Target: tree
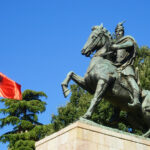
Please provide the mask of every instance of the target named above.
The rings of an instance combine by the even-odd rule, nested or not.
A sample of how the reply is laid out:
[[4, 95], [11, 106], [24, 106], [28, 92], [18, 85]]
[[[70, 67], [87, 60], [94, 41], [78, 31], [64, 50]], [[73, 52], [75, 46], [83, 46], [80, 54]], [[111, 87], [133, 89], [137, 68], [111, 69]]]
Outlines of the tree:
[[[58, 115], [52, 115], [52, 122], [54, 130], [57, 131], [71, 123], [79, 119], [79, 117], [83, 115], [89, 107], [90, 101], [92, 99], [92, 95], [89, 94], [89, 93], [82, 89], [77, 85], [71, 85], [71, 90], [72, 94], [70, 98], [70, 101], [65, 105], [67, 106], [59, 107], [58, 110]], [[97, 107], [91, 118], [93, 121], [103, 125], [119, 129], [124, 131], [136, 133], [134, 134], [142, 134], [143, 130], [137, 130], [132, 128], [127, 120], [128, 113], [124, 111], [120, 111], [119, 115], [119, 119], [115, 122], [111, 122], [111, 120], [116, 112], [116, 108], [110, 103], [106, 100], [103, 99]], [[138, 72], [140, 80], [140, 88], [150, 90], [150, 67], [149, 69], [150, 63], [150, 49], [147, 47], [142, 47], [137, 49], [137, 57], [135, 63], [135, 68], [138, 68], [139, 70]]]
[[42, 96], [43, 97], [47, 98], [47, 95], [43, 92], [38, 92], [30, 90], [25, 90], [22, 95], [23, 99], [21, 101], [9, 99], [4, 99], [0, 100], [0, 101], [4, 103], [5, 107], [4, 109], [0, 109], [0, 113], [4, 113], [5, 117], [0, 119], [0, 127], [2, 128], [8, 125], [12, 125], [13, 126], [13, 130], [4, 134], [0, 137], [0, 141], [4, 143], [9, 141], [9, 149], [14, 150], [34, 150], [35, 148], [34, 143], [35, 145], [35, 141], [39, 140], [41, 138], [46, 134], [47, 130], [50, 131], [51, 125], [44, 126], [39, 122], [38, 121], [38, 114], [44, 112], [46, 108], [45, 107], [46, 103], [41, 100]]
[[135, 64], [135, 67], [138, 67], [139, 72], [140, 86], [142, 88], [147, 89], [145, 90], [150, 90], [150, 66], [149, 68], [150, 64], [150, 48], [149, 48], [145, 46], [142, 47], [137, 49], [137, 56]]

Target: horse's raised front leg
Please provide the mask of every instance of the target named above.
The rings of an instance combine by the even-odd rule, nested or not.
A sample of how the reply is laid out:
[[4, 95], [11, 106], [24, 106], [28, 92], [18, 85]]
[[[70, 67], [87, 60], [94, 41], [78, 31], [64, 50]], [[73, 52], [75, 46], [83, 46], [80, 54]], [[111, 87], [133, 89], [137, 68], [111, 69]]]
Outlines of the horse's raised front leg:
[[90, 107], [89, 107], [87, 111], [84, 115], [83, 118], [88, 119], [86, 118], [90, 118], [94, 110], [96, 105], [99, 104], [100, 101], [103, 97], [104, 92], [105, 92], [108, 85], [108, 82], [104, 81], [105, 80], [100, 79], [97, 84], [96, 90], [93, 98], [91, 101]]
[[72, 71], [68, 73], [65, 79], [61, 84], [63, 91], [64, 96], [67, 97], [70, 92], [69, 88], [68, 90], [68, 85], [71, 79], [81, 87], [86, 90], [87, 90], [86, 84], [85, 83], [84, 78], [83, 78], [79, 76], [73, 72]]

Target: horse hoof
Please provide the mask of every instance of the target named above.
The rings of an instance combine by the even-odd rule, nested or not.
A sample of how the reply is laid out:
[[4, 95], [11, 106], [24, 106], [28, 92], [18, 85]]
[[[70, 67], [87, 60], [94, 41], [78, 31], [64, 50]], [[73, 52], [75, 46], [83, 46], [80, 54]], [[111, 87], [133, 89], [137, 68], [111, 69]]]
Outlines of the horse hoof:
[[146, 138], [150, 137], [150, 128], [146, 133], [142, 135], [142, 136]]
[[89, 120], [85, 118], [83, 118], [83, 116], [79, 118], [80, 121], [84, 121], [84, 122]]
[[136, 109], [141, 108], [141, 103], [128, 103], [128, 106], [133, 109]]
[[88, 119], [92, 116], [89, 114], [84, 114], [86, 115], [82, 116], [82, 118], [87, 119]]
[[65, 98], [69, 95], [70, 91], [67, 87], [67, 85], [63, 84], [61, 84], [63, 92]]
[[70, 91], [68, 88], [65, 92], [64, 90], [64, 94], [63, 92], [65, 98], [69, 95]]
[[146, 133], [141, 136], [147, 138], [150, 136], [150, 133], [146, 134], [148, 133]]

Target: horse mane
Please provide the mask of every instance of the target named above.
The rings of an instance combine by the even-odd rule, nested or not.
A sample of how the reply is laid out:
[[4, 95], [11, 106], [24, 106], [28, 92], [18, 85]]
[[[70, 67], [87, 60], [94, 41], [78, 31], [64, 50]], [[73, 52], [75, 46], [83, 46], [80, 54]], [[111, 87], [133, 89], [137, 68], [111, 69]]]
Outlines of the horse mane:
[[105, 28], [103, 29], [104, 31], [104, 36], [109, 40], [106, 40], [106, 44], [105, 44], [108, 52], [109, 50], [110, 45], [111, 46], [113, 38], [112, 37], [110, 32]]
[[102, 23], [99, 27], [98, 25], [93, 27], [92, 26], [92, 31], [97, 30], [99, 32], [103, 31], [104, 36], [106, 36], [110, 42], [111, 40], [112, 42], [112, 38], [113, 40], [111, 33], [104, 27], [103, 27]]
[[[104, 25], [99, 25], [101, 26], [96, 26], [92, 27], [92, 31], [96, 30], [99, 37], [101, 33], [102, 35], [103, 33], [103, 35], [105, 38], [106, 39], [105, 42], [104, 46], [106, 47], [106, 52], [109, 52], [111, 44], [112, 44], [113, 39], [111, 33], [104, 27], [102, 26]], [[112, 58], [109, 58], [109, 55], [107, 59], [110, 59]], [[99, 55], [98, 52], [97, 54]]]

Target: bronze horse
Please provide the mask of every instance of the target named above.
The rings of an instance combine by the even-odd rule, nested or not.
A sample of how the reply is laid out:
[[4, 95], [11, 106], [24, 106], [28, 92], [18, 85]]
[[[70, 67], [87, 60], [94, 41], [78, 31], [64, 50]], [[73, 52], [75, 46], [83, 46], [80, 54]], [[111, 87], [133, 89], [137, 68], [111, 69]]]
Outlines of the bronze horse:
[[[96, 26], [92, 28], [92, 32], [89, 37], [82, 51], [82, 54], [88, 57], [89, 56], [94, 52], [96, 52], [95, 53], [91, 60], [90, 64], [84, 77], [81, 77], [73, 72], [72, 71], [67, 74], [67, 76], [61, 85], [62, 85], [63, 92], [65, 97], [67, 97], [70, 91], [69, 92], [68, 86], [69, 82], [71, 79], [81, 87], [89, 92], [90, 93], [95, 95], [91, 101], [91, 102], [90, 106], [87, 111], [84, 115], [83, 118], [88, 119], [86, 118], [90, 118], [93, 112], [96, 105], [100, 102], [102, 98], [104, 98], [109, 101], [122, 110], [128, 111], [131, 117], [132, 118], [129, 118], [131, 125], [135, 127], [135, 128], [139, 128], [143, 127], [149, 129], [150, 127], [150, 92], [145, 90], [141, 90], [141, 103], [142, 101], [141, 107], [136, 110], [132, 109], [129, 104], [132, 103], [132, 93], [131, 89], [126, 80], [126, 79], [123, 78], [118, 74], [116, 66], [113, 65], [113, 54], [110, 50], [109, 48], [112, 43], [112, 37], [109, 31], [102, 26], [104, 25], [99, 25], [101, 26]], [[144, 136], [148, 136], [150, 135], [150, 131], [148, 130]]]

